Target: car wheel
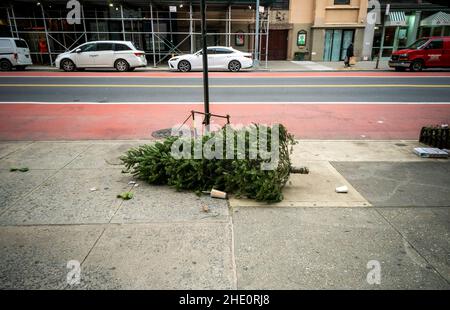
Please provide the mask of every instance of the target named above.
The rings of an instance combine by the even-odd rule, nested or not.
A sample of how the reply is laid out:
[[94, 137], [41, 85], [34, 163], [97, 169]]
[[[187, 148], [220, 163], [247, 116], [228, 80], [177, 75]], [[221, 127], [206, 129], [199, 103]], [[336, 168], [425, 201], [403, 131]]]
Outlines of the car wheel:
[[414, 61], [411, 65], [411, 70], [417, 72], [422, 71], [423, 67], [423, 62], [419, 60]]
[[401, 67], [395, 67], [395, 71], [402, 72], [404, 72], [406, 69], [407, 68]]
[[241, 66], [240, 62], [236, 60], [232, 60], [232, 62], [231, 60], [228, 66], [229, 71], [236, 72], [240, 71], [241, 67]]
[[7, 60], [1, 60], [0, 63], [0, 71], [11, 71], [12, 67], [11, 63]]
[[75, 70], [76, 69], [75, 65], [73, 61], [69, 59], [63, 59], [61, 63], [61, 67], [63, 70], [67, 72], [71, 72]]
[[191, 63], [190, 65], [189, 61], [185, 60], [181, 60], [178, 64], [178, 70], [182, 72], [187, 72], [191, 71]]
[[126, 60], [120, 59], [116, 61], [114, 66], [117, 71], [121, 72], [125, 72], [129, 70], [130, 66]]
[[17, 66], [15, 67], [17, 71], [24, 71], [26, 67], [27, 66], [22, 66], [24, 65], [20, 66]]

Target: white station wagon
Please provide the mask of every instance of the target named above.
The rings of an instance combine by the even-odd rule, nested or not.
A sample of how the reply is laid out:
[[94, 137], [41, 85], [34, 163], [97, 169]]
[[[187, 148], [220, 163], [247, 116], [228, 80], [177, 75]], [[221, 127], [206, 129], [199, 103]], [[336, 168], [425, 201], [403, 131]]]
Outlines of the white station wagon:
[[63, 53], [57, 56], [55, 63], [56, 67], [66, 71], [73, 71], [78, 69], [91, 68], [114, 68], [119, 72], [131, 71], [138, 67], [145, 67], [147, 63], [145, 52], [137, 49], [131, 41], [94, 41], [85, 43], [68, 52]]
[[[251, 53], [247, 53], [239, 51], [231, 47], [217, 46], [212, 46], [207, 48], [208, 60], [208, 69], [223, 69], [235, 72], [239, 71], [244, 68], [250, 68], [253, 64]], [[187, 72], [193, 70], [202, 70], [203, 66], [202, 59], [202, 49], [193, 54], [182, 55], [171, 58], [168, 62], [170, 70], [177, 70], [183, 72]]]

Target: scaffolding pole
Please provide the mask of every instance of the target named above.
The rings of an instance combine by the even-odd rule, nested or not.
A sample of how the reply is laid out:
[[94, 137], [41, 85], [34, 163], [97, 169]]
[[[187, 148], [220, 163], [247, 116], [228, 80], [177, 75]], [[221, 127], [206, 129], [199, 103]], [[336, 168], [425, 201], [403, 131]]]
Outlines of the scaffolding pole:
[[95, 7], [94, 9], [95, 14], [95, 18], [97, 33], [97, 40], [100, 40], [99, 33], [98, 18], [97, 11]]
[[193, 18], [193, 13], [192, 4], [190, 4], [189, 19], [189, 26], [190, 44], [190, 53], [192, 54], [194, 53], [195, 45], [194, 37], [193, 32], [193, 21], [192, 16]]
[[85, 18], [84, 11], [84, 7], [85, 6], [81, 5], [81, 12], [83, 19], [83, 25], [85, 40], [85, 42], [88, 42], [87, 34], [86, 29]]
[[258, 67], [259, 63], [259, 39], [259, 7], [260, 1], [258, 0], [256, 0], [256, 5], [255, 12], [256, 16], [255, 27], [255, 33], [254, 48], [255, 52], [254, 59], [254, 66], [257, 67]]
[[[160, 59], [161, 48], [160, 41], [161, 41], [158, 36], [158, 63], [160, 62], [161, 58]], [[157, 17], [156, 15], [157, 25], [157, 30], [158, 34], [160, 32], [159, 21], [159, 11], [156, 11]]]
[[154, 27], [153, 12], [153, 8], [152, 4], [150, 4], [150, 8], [151, 22], [152, 42], [152, 46], [153, 58], [153, 66], [156, 67], [156, 62], [155, 45], [155, 40]]
[[7, 12], [7, 16], [9, 25], [10, 25], [10, 29], [12, 37], [16, 37], [15, 36], [13, 29], [11, 18], [9, 12], [9, 8], [6, 8]]
[[[66, 48], [67, 45], [66, 40], [66, 35], [64, 32], [62, 36], [63, 38], [64, 49], [65, 48]], [[61, 30], [64, 31], [63, 21], [61, 18], [60, 22]], [[61, 9], [60, 11], [59, 9], [60, 15], [62, 15]]]
[[121, 4], [120, 7], [121, 16], [122, 30], [123, 38], [124, 42], [126, 40], [125, 31], [124, 19], [123, 12], [123, 8]]
[[229, 32], [228, 36], [229, 46], [231, 47], [232, 45], [231, 40], [232, 24], [232, 9], [230, 4], [229, 9], [229, 29], [228, 33]]
[[15, 14], [14, 9], [12, 4], [11, 7], [11, 12], [14, 24], [16, 35], [17, 38], [19, 38], [19, 34], [17, 26]]
[[53, 66], [53, 62], [51, 52], [51, 50], [49, 38], [47, 27], [47, 25], [45, 17], [45, 13], [43, 7], [43, 5], [40, 5], [43, 19], [44, 25], [45, 34], [46, 38], [47, 44], [48, 53], [50, 61], [50, 65]]

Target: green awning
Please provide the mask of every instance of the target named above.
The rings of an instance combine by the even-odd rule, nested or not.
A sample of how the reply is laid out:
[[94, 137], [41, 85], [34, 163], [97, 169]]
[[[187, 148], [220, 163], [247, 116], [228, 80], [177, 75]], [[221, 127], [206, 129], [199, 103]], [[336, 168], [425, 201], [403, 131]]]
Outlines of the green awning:
[[401, 11], [393, 11], [395, 12], [390, 12], [385, 23], [385, 26], [405, 26], [407, 25], [406, 21], [406, 17], [405, 12]]
[[420, 24], [423, 27], [446, 26], [450, 26], [450, 14], [443, 12], [440, 11], [422, 20]]

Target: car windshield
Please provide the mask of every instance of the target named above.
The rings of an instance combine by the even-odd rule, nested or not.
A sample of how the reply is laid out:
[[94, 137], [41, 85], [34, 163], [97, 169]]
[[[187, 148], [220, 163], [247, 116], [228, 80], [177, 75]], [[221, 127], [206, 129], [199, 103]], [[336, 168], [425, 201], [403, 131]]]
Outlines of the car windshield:
[[409, 49], [418, 49], [423, 46], [427, 41], [428, 43], [428, 39], [420, 39], [416, 41], [406, 48]]

